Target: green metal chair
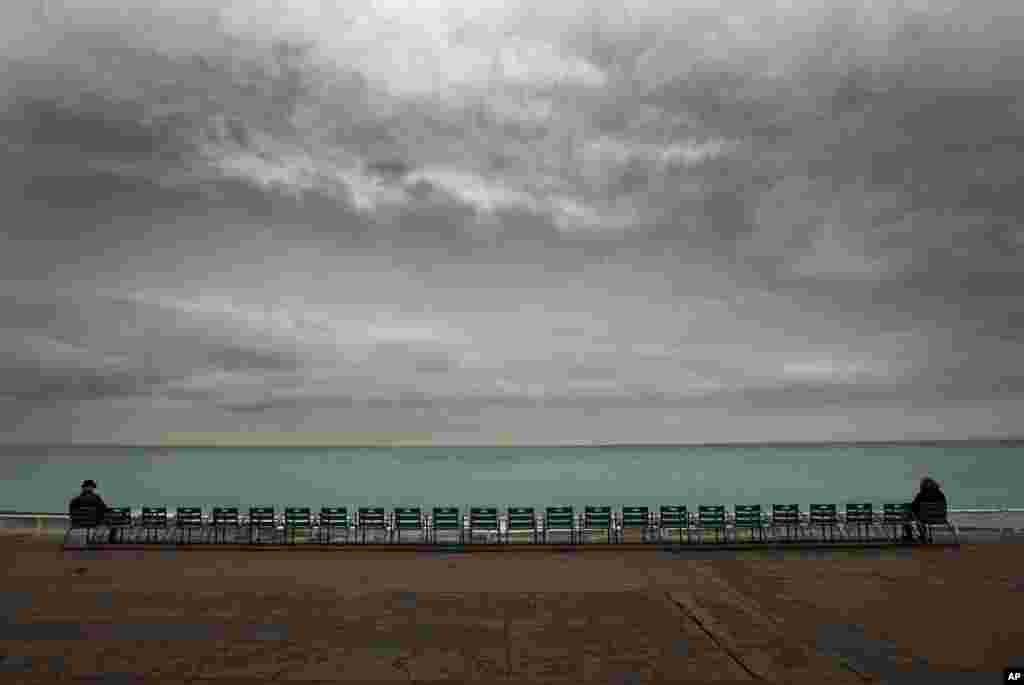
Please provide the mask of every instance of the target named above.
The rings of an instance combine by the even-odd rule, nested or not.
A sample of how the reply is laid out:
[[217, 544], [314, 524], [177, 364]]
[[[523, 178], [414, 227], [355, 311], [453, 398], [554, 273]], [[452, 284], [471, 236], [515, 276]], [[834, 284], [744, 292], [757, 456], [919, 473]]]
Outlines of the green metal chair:
[[809, 510], [809, 529], [821, 529], [822, 541], [835, 542], [835, 533], [839, 527], [837, 508], [835, 504], [811, 504]]
[[393, 514], [393, 526], [391, 535], [393, 542], [397, 536], [397, 541], [401, 544], [401, 536], [403, 531], [408, 532], [418, 532], [421, 536], [421, 541], [426, 543], [426, 529], [424, 525], [422, 510], [418, 507], [410, 508], [395, 508]]
[[919, 510], [916, 519], [918, 523], [923, 529], [926, 543], [930, 544], [934, 542], [933, 529], [937, 527], [947, 528], [952, 533], [955, 544], [959, 544], [958, 530], [954, 524], [948, 520], [947, 506], [941, 502], [919, 502]]
[[204, 532], [204, 526], [201, 508], [195, 507], [178, 507], [175, 516], [175, 531], [178, 544], [185, 544], [187, 539], [187, 544], [192, 544], [192, 533], [196, 532], [201, 539]]
[[361, 532], [361, 540], [364, 545], [366, 542], [366, 535], [369, 530], [380, 531], [386, 538], [388, 529], [386, 512], [383, 507], [360, 507], [357, 511], [357, 519], [356, 524], [357, 530]]
[[[873, 505], [869, 503], [848, 503], [845, 507], [845, 520], [843, 530], [844, 537], [860, 541], [867, 541], [872, 538], [871, 531], [875, 524]], [[855, 532], [854, 536], [849, 535], [851, 530]]]
[[584, 518], [583, 525], [579, 533], [579, 538], [581, 542], [588, 543], [588, 533], [597, 532], [605, 532], [609, 545], [613, 542], [614, 529], [612, 511], [611, 506], [586, 506], [584, 512]]
[[569, 532], [570, 544], [576, 544], [576, 533], [575, 516], [572, 507], [547, 507], [545, 511], [543, 538], [544, 543], [548, 544], [548, 532]]
[[343, 531], [345, 535], [345, 541], [350, 543], [350, 536], [351, 532], [347, 507], [322, 507], [317, 520], [319, 540], [321, 544], [330, 544], [333, 540], [333, 533], [337, 531]]
[[619, 541], [623, 542], [626, 530], [641, 530], [641, 542], [647, 542], [648, 533], [651, 531], [651, 520], [649, 508], [645, 506], [623, 506], [621, 514], [619, 533]]
[[663, 538], [663, 532], [667, 530], [679, 530], [679, 541], [682, 545], [682, 536], [684, 531], [686, 532], [687, 542], [691, 542], [691, 529], [688, 510], [686, 506], [676, 505], [664, 505], [660, 507], [659, 513], [657, 533], [659, 541]]
[[275, 507], [251, 507], [249, 510], [249, 544], [259, 544], [264, 534], [267, 534], [271, 543], [276, 542], [277, 525], [275, 511]]
[[766, 542], [765, 531], [762, 516], [762, 509], [761, 505], [736, 505], [734, 508], [734, 537], [736, 542], [739, 542], [739, 534], [741, 530], [747, 530], [750, 534], [750, 541]]
[[139, 521], [138, 526], [140, 533], [144, 533], [144, 542], [160, 541], [162, 535], [165, 541], [169, 538], [168, 513], [166, 507], [143, 507]]
[[912, 516], [911, 503], [907, 502], [903, 503], [889, 503], [883, 504], [882, 519], [882, 528], [891, 530], [893, 542], [897, 541], [902, 537], [903, 531], [903, 526], [912, 521]]
[[773, 504], [769, 526], [770, 530], [774, 538], [775, 533], [781, 530], [785, 531], [785, 541], [788, 542], [798, 541], [801, 536], [802, 532], [800, 513], [798, 504]]
[[513, 532], [519, 533], [524, 532], [530, 533], [533, 543], [536, 543], [538, 539], [538, 529], [535, 509], [532, 507], [509, 507], [507, 511], [506, 534], [506, 544], [510, 544], [510, 537]]
[[434, 544], [438, 543], [438, 532], [457, 532], [459, 544], [464, 543], [464, 533], [465, 531], [461, 514], [458, 507], [437, 507], [433, 509], [431, 520], [431, 531]]
[[233, 541], [237, 543], [241, 529], [240, 513], [238, 507], [217, 507], [213, 509], [211, 518], [212, 528], [212, 537], [214, 542], [221, 542], [226, 543], [228, 540], [228, 533], [230, 530]]
[[469, 543], [473, 542], [475, 533], [493, 534], [500, 537], [500, 532], [498, 510], [496, 507], [472, 507], [470, 511], [469, 534]]
[[704, 532], [714, 530], [716, 543], [722, 542], [723, 538], [727, 538], [727, 525], [725, 507], [724, 505], [700, 505], [698, 508], [698, 526], [697, 530], [700, 542], [704, 542]]
[[290, 507], [285, 509], [284, 522], [284, 528], [285, 536], [289, 543], [294, 545], [297, 531], [303, 531], [311, 535], [313, 528], [313, 523], [311, 509], [308, 507]]

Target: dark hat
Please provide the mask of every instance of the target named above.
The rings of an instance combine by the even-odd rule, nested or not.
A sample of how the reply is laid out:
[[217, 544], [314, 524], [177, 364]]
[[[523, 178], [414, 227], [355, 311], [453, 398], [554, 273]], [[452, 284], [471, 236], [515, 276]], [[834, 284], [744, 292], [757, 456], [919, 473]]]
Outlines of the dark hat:
[[97, 486], [96, 482], [93, 480], [89, 479], [84, 481], [83, 482], [81, 486], [82, 488], [86, 488], [90, 487], [92, 488], [96, 488]]

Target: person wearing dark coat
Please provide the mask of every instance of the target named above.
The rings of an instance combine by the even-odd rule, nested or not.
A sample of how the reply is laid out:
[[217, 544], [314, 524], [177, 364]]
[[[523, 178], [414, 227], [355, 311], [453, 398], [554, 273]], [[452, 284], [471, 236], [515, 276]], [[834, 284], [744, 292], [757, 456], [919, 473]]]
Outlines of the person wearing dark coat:
[[[75, 510], [84, 507], [95, 507], [99, 518], [98, 520], [102, 522], [105, 514], [108, 508], [103, 500], [95, 491], [97, 485], [94, 480], [89, 479], [82, 482], [80, 494], [72, 499], [69, 504], [69, 515]], [[116, 529], [111, 529], [109, 535], [109, 542], [113, 543], [115, 541]]]
[[[911, 504], [911, 519], [904, 526], [904, 542], [913, 542], [913, 528], [912, 523], [920, 517], [921, 502], [941, 502], [945, 507], [946, 499], [938, 484], [933, 478], [926, 477], [921, 480], [920, 489]], [[922, 542], [926, 540], [926, 529], [923, 523], [917, 522], [919, 537]]]

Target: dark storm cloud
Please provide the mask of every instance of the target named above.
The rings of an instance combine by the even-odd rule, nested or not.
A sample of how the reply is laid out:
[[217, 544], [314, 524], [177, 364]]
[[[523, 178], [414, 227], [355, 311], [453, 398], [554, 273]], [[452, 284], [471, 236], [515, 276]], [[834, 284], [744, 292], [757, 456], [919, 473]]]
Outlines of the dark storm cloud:
[[[289, 0], [270, 10], [239, 6], [48, 6], [48, 16], [11, 6], [0, 33], [6, 90], [0, 95], [1, 197], [9, 220], [0, 247], [7, 296], [0, 304], [12, 342], [0, 350], [7, 426], [42, 426], [47, 398], [110, 427], [121, 399], [136, 407], [128, 434], [155, 434], [175, 406], [203, 425], [236, 416], [310, 430], [346, 421], [387, 424], [391, 415], [532, 416], [547, 436], [563, 428], [551, 415], [580, 410], [610, 425], [636, 411], [675, 422], [677, 412], [718, 411], [718, 426], [734, 429], [733, 415], [779, 417], [827, 409], [864, 418], [873, 408], [974, 407], [1009, 416], [1024, 398], [1016, 367], [1022, 350], [1020, 169], [1024, 14], [1014, 5], [986, 1], [959, 8], [876, 6], [770, 8], [733, 0], [715, 10], [647, 3], [624, 7], [588, 3], [480, 8], [466, 14], [356, 2], [333, 8]], [[866, 420], [860, 431], [898, 432], [893, 416]]]

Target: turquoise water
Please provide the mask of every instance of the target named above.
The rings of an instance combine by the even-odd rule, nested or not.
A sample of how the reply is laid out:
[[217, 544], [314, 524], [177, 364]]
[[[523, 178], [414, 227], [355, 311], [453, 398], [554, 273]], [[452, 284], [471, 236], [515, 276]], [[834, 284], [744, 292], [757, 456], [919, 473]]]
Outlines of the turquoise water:
[[707, 504], [837, 503], [906, 501], [916, 491], [920, 476], [929, 474], [941, 482], [952, 508], [1024, 507], [1024, 446], [979, 443], [942, 446], [654, 446], [632, 447], [241, 448], [0, 447], [0, 510], [63, 512], [84, 478], [98, 480], [98, 491], [111, 506], [239, 506], [350, 506], [477, 506], [622, 505]]

